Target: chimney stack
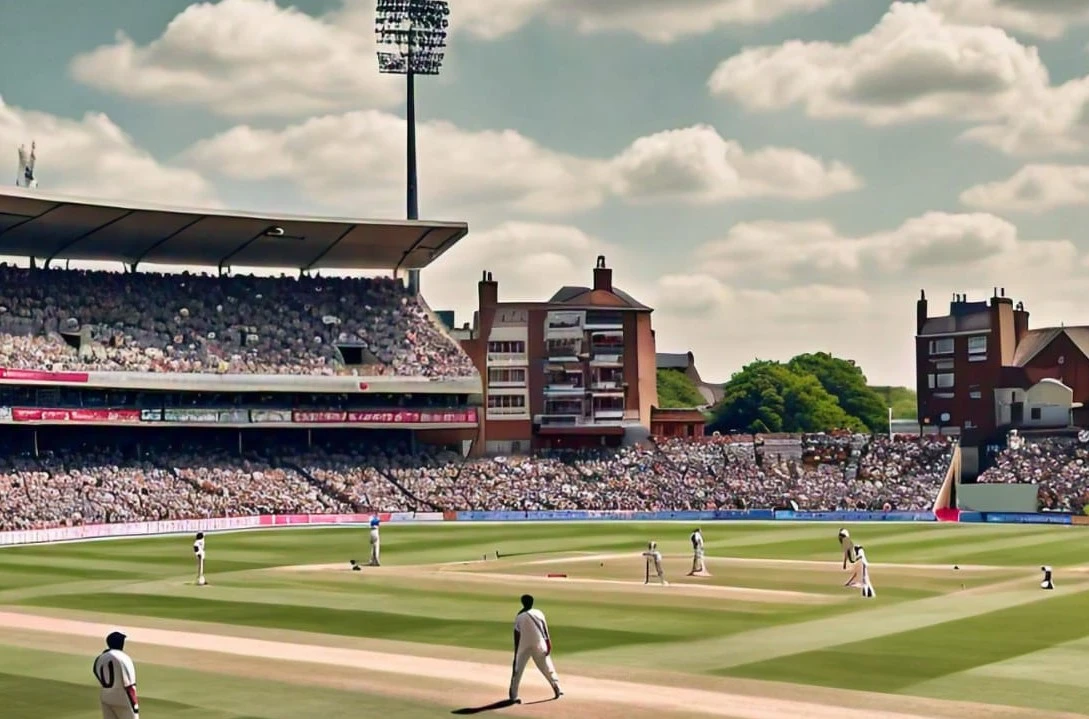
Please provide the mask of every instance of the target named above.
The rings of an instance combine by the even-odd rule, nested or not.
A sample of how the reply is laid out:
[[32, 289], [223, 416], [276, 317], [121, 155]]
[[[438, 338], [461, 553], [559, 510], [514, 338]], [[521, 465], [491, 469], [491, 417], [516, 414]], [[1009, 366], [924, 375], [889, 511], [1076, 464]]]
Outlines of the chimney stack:
[[594, 271], [593, 289], [596, 291], [600, 290], [612, 292], [612, 270], [607, 267], [605, 261], [605, 257], [601, 254], [597, 259], [596, 265]]
[[920, 290], [920, 298], [917, 302], [917, 334], [921, 334], [923, 328], [928, 318], [928, 305], [925, 293], [925, 290]]
[[491, 271], [483, 271], [482, 278], [478, 285], [478, 295], [479, 309], [494, 308], [498, 303], [498, 283], [494, 280]]

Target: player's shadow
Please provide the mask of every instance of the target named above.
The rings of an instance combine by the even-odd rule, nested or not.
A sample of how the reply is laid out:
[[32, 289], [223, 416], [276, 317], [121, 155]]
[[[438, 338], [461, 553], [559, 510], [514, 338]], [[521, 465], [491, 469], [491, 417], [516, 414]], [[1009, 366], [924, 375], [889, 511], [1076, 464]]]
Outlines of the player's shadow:
[[[517, 705], [509, 700], [501, 700], [503, 701], [494, 702], [490, 704], [477, 707], [469, 707], [452, 710], [451, 713], [455, 715], [469, 715], [488, 712], [510, 707]], [[554, 701], [553, 699], [548, 699], [530, 702], [523, 702], [522, 706], [544, 703]]]

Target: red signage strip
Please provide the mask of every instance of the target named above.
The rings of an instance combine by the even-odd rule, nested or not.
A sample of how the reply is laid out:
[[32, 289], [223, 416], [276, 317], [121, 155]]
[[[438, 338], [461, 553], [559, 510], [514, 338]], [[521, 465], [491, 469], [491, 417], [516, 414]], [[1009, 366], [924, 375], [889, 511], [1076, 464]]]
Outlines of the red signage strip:
[[297, 411], [292, 414], [294, 423], [315, 424], [389, 424], [402, 425], [425, 424], [471, 424], [477, 422], [477, 413], [475, 408], [453, 411], [415, 411], [393, 410], [358, 411], [345, 412], [337, 411]]
[[0, 379], [23, 381], [69, 383], [87, 383], [90, 375], [86, 372], [58, 372], [39, 370], [28, 370], [0, 368]]
[[11, 420], [18, 422], [59, 422], [96, 423], [140, 423], [142, 413], [138, 410], [113, 410], [81, 409], [72, 410], [29, 408], [11, 408]]

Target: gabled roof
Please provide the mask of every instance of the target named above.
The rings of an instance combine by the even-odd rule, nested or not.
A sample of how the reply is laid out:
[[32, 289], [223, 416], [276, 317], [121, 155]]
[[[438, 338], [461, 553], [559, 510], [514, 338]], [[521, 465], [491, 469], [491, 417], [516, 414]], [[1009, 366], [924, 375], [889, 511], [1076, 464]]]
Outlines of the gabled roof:
[[371, 270], [420, 269], [428, 265], [468, 233], [466, 223], [407, 221], [385, 221], [243, 213], [146, 205], [106, 203], [15, 188], [0, 189], [0, 256], [31, 257], [54, 260], [105, 261], [212, 267], [227, 266], [311, 269]]
[[990, 329], [990, 320], [991, 316], [989, 311], [958, 315], [949, 315], [927, 319], [919, 335], [936, 335], [960, 332], [979, 331]]
[[1089, 326], [1076, 326], [1072, 327], [1044, 328], [1030, 331], [1023, 337], [1014, 354], [1013, 365], [1019, 367], [1023, 367], [1027, 365], [1041, 352], [1060, 336], [1065, 335], [1083, 355], [1089, 358]]
[[656, 353], [656, 369], [669, 369], [684, 370], [688, 368], [691, 360], [691, 353]]
[[576, 286], [564, 286], [551, 297], [549, 302], [555, 304], [566, 304], [582, 306], [590, 306], [613, 307], [620, 309], [630, 309], [640, 311], [652, 311], [652, 309], [640, 303], [624, 291], [614, 287], [611, 291], [603, 290], [594, 290], [588, 287]]

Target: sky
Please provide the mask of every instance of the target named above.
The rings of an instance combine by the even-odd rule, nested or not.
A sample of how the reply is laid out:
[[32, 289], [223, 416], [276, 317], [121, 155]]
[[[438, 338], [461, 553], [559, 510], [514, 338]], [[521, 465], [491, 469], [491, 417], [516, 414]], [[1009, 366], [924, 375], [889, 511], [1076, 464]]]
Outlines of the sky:
[[[595, 257], [605, 254], [617, 285], [653, 308], [658, 352], [694, 352], [703, 378], [722, 382], [748, 362], [820, 350], [856, 360], [874, 384], [913, 384], [915, 301], [924, 288], [937, 314], [955, 292], [982, 300], [997, 286], [1027, 306], [1033, 327], [1089, 322], [1089, 127], [1089, 0], [928, 0], [892, 3], [825, 0], [451, 0], [451, 32], [442, 75], [417, 79], [421, 218], [469, 222], [470, 235], [422, 274], [423, 293], [434, 309], [455, 309], [458, 323], [471, 320], [481, 270], [492, 271], [504, 300], [544, 300], [563, 284], [589, 284]], [[17, 145], [37, 141], [39, 191], [179, 206], [390, 219], [404, 217], [404, 78], [377, 73], [373, 0], [227, 0], [193, 3], [183, 0], [37, 0], [5, 7], [0, 32], [0, 163], [8, 145], [14, 183]]]

